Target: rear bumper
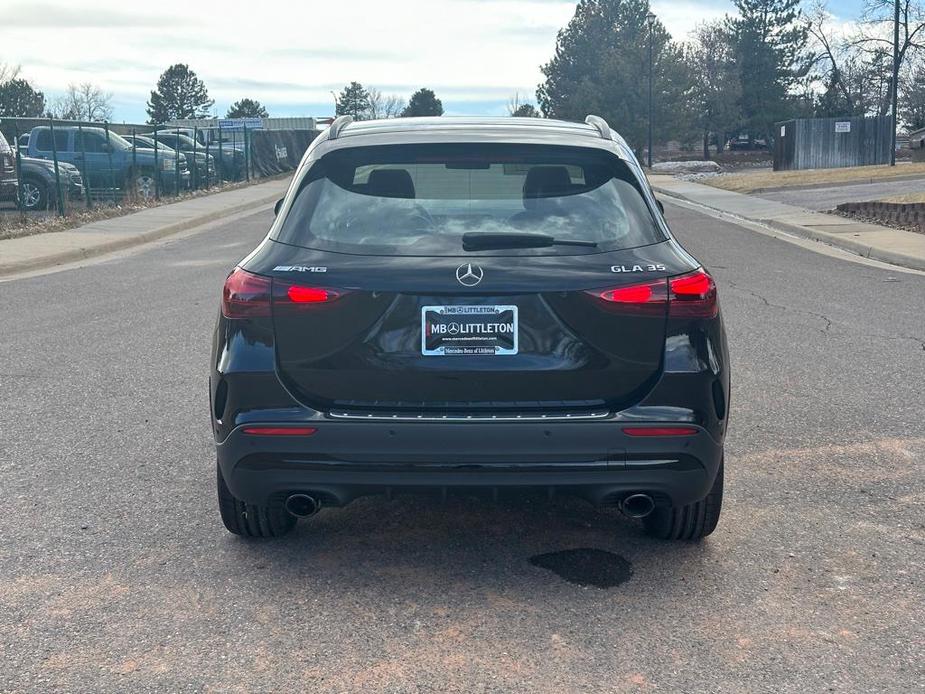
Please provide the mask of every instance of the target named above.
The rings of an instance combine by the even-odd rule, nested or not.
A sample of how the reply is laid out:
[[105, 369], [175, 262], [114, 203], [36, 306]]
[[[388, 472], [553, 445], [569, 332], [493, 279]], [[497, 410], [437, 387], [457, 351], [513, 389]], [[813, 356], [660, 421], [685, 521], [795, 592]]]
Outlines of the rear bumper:
[[245, 434], [239, 426], [217, 445], [218, 462], [229, 489], [236, 497], [253, 504], [265, 504], [271, 497], [297, 491], [311, 492], [328, 505], [343, 505], [360, 496], [389, 492], [458, 489], [540, 488], [551, 493], [575, 494], [595, 503], [613, 503], [631, 492], [648, 492], [661, 504], [684, 505], [707, 495], [722, 459], [722, 446], [704, 430], [686, 437], [631, 437], [623, 432], [621, 424], [612, 419], [575, 422], [475, 422], [441, 423], [346, 422], [324, 419], [311, 422], [316, 431], [312, 436], [266, 436]]

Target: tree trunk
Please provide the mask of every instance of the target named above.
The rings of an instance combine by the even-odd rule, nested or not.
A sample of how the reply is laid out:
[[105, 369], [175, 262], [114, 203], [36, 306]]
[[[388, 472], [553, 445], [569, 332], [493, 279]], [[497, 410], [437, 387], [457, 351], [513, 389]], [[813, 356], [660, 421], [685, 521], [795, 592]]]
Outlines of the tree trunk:
[[710, 160], [711, 158], [709, 150], [709, 131], [704, 131], [703, 136], [703, 156], [704, 160]]

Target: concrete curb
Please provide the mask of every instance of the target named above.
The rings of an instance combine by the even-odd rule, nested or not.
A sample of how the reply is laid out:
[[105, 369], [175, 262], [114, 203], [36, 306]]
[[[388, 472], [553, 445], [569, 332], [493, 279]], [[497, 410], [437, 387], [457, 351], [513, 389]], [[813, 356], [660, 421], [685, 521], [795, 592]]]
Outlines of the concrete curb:
[[858, 240], [816, 230], [806, 227], [773, 220], [755, 220], [772, 228], [849, 251], [863, 257], [925, 272], [925, 258], [914, 256], [869, 244]]
[[925, 271], [925, 258], [896, 251], [873, 245], [839, 234], [834, 234], [812, 228], [771, 219], [749, 218], [688, 197], [677, 192], [668, 190], [655, 184], [653, 188], [662, 195], [692, 203], [721, 213], [729, 217], [760, 224], [779, 231], [842, 249], [863, 257], [915, 270]]
[[0, 277], [38, 270], [87, 259], [144, 244], [227, 217], [274, 203], [281, 195], [277, 193], [273, 195], [208, 212], [186, 219], [181, 222], [174, 222], [148, 231], [136, 233], [128, 236], [65, 251], [10, 263], [0, 263]]

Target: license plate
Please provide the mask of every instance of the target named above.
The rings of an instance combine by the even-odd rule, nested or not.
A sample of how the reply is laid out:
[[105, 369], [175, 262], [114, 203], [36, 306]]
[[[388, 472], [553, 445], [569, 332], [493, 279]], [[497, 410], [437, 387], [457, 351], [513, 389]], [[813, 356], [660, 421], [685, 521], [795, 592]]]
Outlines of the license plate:
[[518, 308], [512, 305], [491, 306], [479, 305], [462, 306], [422, 306], [422, 355], [429, 356], [517, 355], [518, 350]]

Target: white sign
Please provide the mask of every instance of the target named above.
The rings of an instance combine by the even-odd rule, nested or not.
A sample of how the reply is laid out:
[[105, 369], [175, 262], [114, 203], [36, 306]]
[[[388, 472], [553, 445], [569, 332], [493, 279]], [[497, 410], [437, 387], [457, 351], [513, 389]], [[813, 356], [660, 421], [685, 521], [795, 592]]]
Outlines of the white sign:
[[262, 129], [263, 123], [261, 118], [249, 117], [250, 118], [228, 119], [219, 119], [219, 128], [223, 129], [242, 130], [245, 126], [249, 130]]
[[786, 135], [786, 126], [781, 126], [780, 131], [780, 135], [781, 137], [785, 137]]
[[851, 121], [837, 121], [835, 124], [835, 133], [851, 133]]

